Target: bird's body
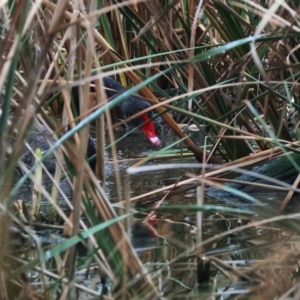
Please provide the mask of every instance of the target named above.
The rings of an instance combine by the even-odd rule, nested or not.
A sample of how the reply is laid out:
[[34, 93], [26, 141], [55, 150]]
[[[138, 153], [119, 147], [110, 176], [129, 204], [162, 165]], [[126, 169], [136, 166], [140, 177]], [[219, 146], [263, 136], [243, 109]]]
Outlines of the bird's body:
[[[39, 148], [42, 152], [46, 152], [54, 144], [56, 140], [53, 134], [43, 125], [39, 124], [37, 128], [32, 128], [27, 139], [27, 144], [30, 146], [31, 150], [26, 147], [25, 148], [22, 156], [22, 160], [26, 165], [30, 167], [34, 165], [35, 158], [32, 154], [32, 150]], [[57, 160], [54, 154], [51, 154], [43, 163], [44, 165], [51, 174], [54, 174], [57, 162]], [[93, 138], [90, 136], [88, 137], [87, 154], [88, 158], [96, 154], [96, 144]], [[94, 171], [96, 166], [95, 161], [93, 161], [89, 164]]]
[[[119, 105], [120, 110], [124, 118], [128, 118], [152, 106], [148, 102], [144, 100], [137, 94], [133, 94], [122, 101]], [[141, 129], [144, 133], [148, 139], [153, 145], [158, 146], [161, 144], [160, 140], [157, 136], [154, 126], [154, 121], [150, 120], [151, 116], [151, 112], [147, 112], [137, 117], [130, 122], [131, 125], [136, 127], [141, 125]], [[109, 77], [104, 77], [103, 82], [105, 89], [106, 94], [108, 99], [110, 100], [123, 93], [128, 90], [128, 89], [121, 85], [120, 83]]]
[[[127, 118], [141, 111], [150, 107], [150, 105], [147, 101], [143, 100], [137, 95], [134, 94], [129, 97], [125, 99], [121, 102], [119, 106], [122, 113], [125, 118]], [[103, 80], [104, 85], [106, 94], [108, 99], [112, 99], [126, 91], [128, 89], [124, 87], [118, 82], [109, 77], [104, 77]], [[134, 120], [133, 124], [136, 125], [141, 125], [137, 123], [143, 123], [141, 118], [139, 117]]]
[[[39, 131], [35, 127], [30, 131], [27, 142], [32, 149], [40, 148], [41, 151], [45, 152], [50, 148], [50, 144], [54, 144], [55, 140], [53, 134], [48, 131], [45, 126], [39, 124]], [[127, 118], [141, 111], [150, 107], [150, 105], [147, 101], [143, 100], [137, 95], [131, 95], [122, 101], [122, 102], [119, 106], [123, 116]], [[155, 145], [159, 145], [160, 141], [156, 134], [153, 121], [150, 119], [150, 115], [145, 113], [133, 120], [132, 124], [136, 126], [143, 125], [140, 127], [150, 141]], [[103, 81], [107, 97], [110, 100], [127, 90], [126, 88], [116, 81], [109, 77], [104, 77]], [[26, 165], [31, 166], [34, 164], [35, 159], [30, 150], [25, 148], [22, 159]], [[54, 155], [52, 155], [45, 160], [44, 164], [50, 173], [54, 173], [56, 166], [56, 159]], [[96, 154], [96, 144], [93, 138], [89, 135], [87, 149], [87, 158], [88, 158]], [[76, 88], [72, 90], [75, 103], [79, 103], [78, 89]], [[91, 169], [95, 170], [96, 162], [95, 160], [90, 162]], [[145, 121], [148, 123], [142, 125]]]

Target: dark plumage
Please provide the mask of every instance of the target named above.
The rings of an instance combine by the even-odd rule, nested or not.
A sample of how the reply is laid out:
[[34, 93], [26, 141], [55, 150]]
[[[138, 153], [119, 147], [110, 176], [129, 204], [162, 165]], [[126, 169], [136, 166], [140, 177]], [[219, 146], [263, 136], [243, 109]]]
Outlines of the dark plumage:
[[[124, 117], [127, 118], [141, 111], [150, 107], [151, 106], [147, 101], [143, 100], [137, 95], [132, 95], [126, 99], [123, 100], [119, 106], [120, 109]], [[106, 91], [107, 98], [112, 99], [126, 91], [128, 90], [118, 82], [109, 77], [104, 77], [103, 80], [104, 85], [106, 89], [105, 91]], [[138, 126], [142, 124], [143, 122], [142, 117], [138, 117], [132, 121], [133, 126]]]
[[[33, 150], [39, 148], [43, 151], [47, 151], [49, 148], [48, 140], [52, 143], [56, 142], [52, 135], [44, 126], [40, 125], [41, 132], [34, 128], [30, 131], [27, 142]], [[129, 117], [151, 106], [147, 101], [143, 100], [137, 95], [133, 95], [121, 101], [123, 102], [119, 106], [122, 113], [125, 118]], [[126, 90], [121, 84], [109, 77], [105, 77], [103, 81], [106, 91], [107, 96], [110, 100]], [[160, 141], [156, 135], [152, 119], [151, 121], [141, 127], [142, 130], [150, 141], [155, 145], [159, 145]], [[87, 148], [87, 159], [95, 154], [96, 154], [96, 145], [94, 139], [90, 136], [89, 136]], [[54, 155], [52, 155], [43, 163], [51, 173], [54, 173], [56, 166], [56, 160]], [[29, 166], [33, 165], [35, 160], [30, 151], [26, 148], [23, 155], [23, 162]], [[149, 114], [143, 114], [143, 115], [134, 119], [132, 123], [135, 126], [139, 126], [149, 119]], [[78, 88], [73, 88], [72, 93], [75, 103], [79, 104]], [[94, 171], [96, 166], [96, 161], [92, 160], [89, 164]]]
[[[123, 100], [119, 106], [123, 117], [126, 118], [130, 117], [141, 111], [145, 110], [151, 106], [148, 101], [143, 100], [138, 94], [134, 94]], [[158, 147], [161, 143], [155, 131], [154, 123], [152, 120], [148, 121], [149, 120], [151, 117], [151, 111], [136, 118], [129, 123], [136, 127], [141, 126], [141, 129], [152, 144]], [[104, 77], [103, 82], [106, 92], [107, 98], [111, 100], [120, 94], [128, 90], [128, 89], [121, 85], [120, 83], [109, 77]], [[147, 120], [148, 122], [142, 126]]]
[[[33, 151], [38, 148], [43, 152], [45, 152], [50, 148], [50, 144], [55, 144], [55, 139], [52, 134], [48, 131], [46, 127], [42, 125], [39, 125], [40, 130], [33, 128], [30, 132], [28, 137], [27, 142], [33, 150]], [[56, 166], [57, 161], [54, 154], [52, 154], [43, 162], [45, 166], [50, 173], [54, 174]], [[22, 161], [28, 166], [33, 166], [35, 162], [35, 158], [29, 149], [25, 147], [22, 158]], [[90, 135], [88, 139], [87, 152], [87, 157], [90, 157], [96, 154], [96, 145], [94, 140]], [[96, 161], [92, 160], [89, 164], [94, 171], [96, 167]]]

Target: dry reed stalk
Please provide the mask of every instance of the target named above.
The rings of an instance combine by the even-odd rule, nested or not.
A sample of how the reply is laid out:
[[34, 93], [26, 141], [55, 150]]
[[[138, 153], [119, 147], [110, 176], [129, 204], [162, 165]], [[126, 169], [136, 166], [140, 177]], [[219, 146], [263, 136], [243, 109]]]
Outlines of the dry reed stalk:
[[[203, 151], [197, 146], [193, 142], [182, 130], [169, 114], [165, 112], [165, 111], [160, 105], [156, 107], [157, 113], [163, 113], [162, 117], [164, 120], [180, 138], [184, 138], [184, 141], [188, 147], [195, 155], [197, 158], [201, 159], [203, 155]], [[99, 32], [93, 29], [94, 40], [98, 43], [114, 62], [121, 62], [121, 59], [116, 54]], [[159, 104], [158, 100], [148, 88], [144, 86], [140, 89], [140, 93], [146, 98], [151, 100], [154, 103]], [[130, 68], [126, 73], [129, 78], [133, 83], [133, 84], [138, 85], [141, 81]], [[83, 29], [88, 30], [90, 27], [90, 22], [82, 16], [82, 20], [80, 24]], [[49, 9], [54, 10], [56, 9], [56, 5], [47, 1], [44, 1], [44, 3]], [[69, 22], [71, 19], [71, 13], [65, 11], [64, 16]], [[212, 156], [210, 160], [211, 163], [219, 163], [223, 162]]]

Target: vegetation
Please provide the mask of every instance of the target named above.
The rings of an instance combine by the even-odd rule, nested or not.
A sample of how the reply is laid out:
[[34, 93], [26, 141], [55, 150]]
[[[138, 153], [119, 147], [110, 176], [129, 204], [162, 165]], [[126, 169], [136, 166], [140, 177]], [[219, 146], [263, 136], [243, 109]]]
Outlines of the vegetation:
[[[9, 0], [0, 2], [0, 89], [1, 93], [0, 146], [1, 214], [0, 299], [95, 299], [100, 295], [114, 299], [199, 298], [231, 299], [233, 293], [241, 299], [274, 299], [299, 298], [298, 264], [299, 214], [295, 205], [288, 211], [290, 199], [298, 192], [299, 168], [298, 130], [300, 99], [298, 86], [299, 74], [299, 1], [149, 1], [125, 1]], [[128, 168], [126, 179], [115, 171], [117, 200], [109, 199], [105, 191], [105, 171], [106, 151], [110, 152], [118, 171], [117, 148], [113, 129], [121, 124], [114, 125], [109, 112], [127, 96], [138, 92], [151, 103], [157, 119], [161, 117], [165, 128], [170, 128], [179, 139]], [[167, 250], [148, 263], [144, 253], [137, 255], [129, 236], [132, 219], [141, 219]], [[129, 188], [129, 179], [144, 173], [150, 178], [153, 170], [168, 170], [184, 170], [181, 177], [172, 184], [132, 195]], [[26, 166], [21, 160], [33, 126], [41, 130], [42, 125], [54, 141], [33, 166]], [[49, 207], [46, 213], [38, 214], [39, 204], [26, 211], [27, 203], [17, 202], [21, 188], [28, 184], [34, 186], [33, 202], [42, 197]], [[101, 79], [105, 76], [113, 76], [130, 90], [108, 102]], [[97, 170], [95, 175], [85, 160], [88, 134], [92, 127], [97, 141]], [[71, 238], [58, 238], [59, 242], [50, 246], [42, 244], [38, 231], [42, 228], [61, 228], [64, 222], [64, 233]], [[40, 167], [54, 152], [57, 160], [55, 175], [45, 174], [42, 178]], [[193, 125], [205, 136], [204, 145], [199, 145], [179, 124]], [[280, 198], [262, 202], [253, 191], [280, 193]], [[80, 111], [76, 111], [70, 88], [80, 86]], [[176, 229], [188, 231], [183, 241], [165, 228], [176, 222]], [[147, 161], [154, 159], [172, 160], [172, 164], [148, 166]], [[72, 184], [71, 197], [61, 188], [60, 181]], [[191, 152], [201, 164], [187, 164]], [[187, 189], [196, 197], [187, 201]], [[83, 257], [77, 249], [80, 245], [86, 250]], [[204, 192], [207, 186], [209, 194], [217, 199], [211, 200]], [[90, 84], [95, 84], [97, 93], [91, 93]], [[245, 174], [228, 183], [238, 173]], [[180, 192], [183, 200], [172, 197]], [[110, 143], [105, 145], [105, 134]], [[56, 199], [65, 199], [63, 205]], [[43, 184], [47, 176], [48, 185]], [[16, 217], [14, 209], [20, 212]]]

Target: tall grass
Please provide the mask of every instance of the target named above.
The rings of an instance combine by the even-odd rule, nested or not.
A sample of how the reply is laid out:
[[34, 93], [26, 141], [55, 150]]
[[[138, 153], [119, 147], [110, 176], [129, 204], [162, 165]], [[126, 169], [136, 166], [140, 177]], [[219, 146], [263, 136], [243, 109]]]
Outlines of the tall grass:
[[[298, 150], [299, 94], [298, 90], [299, 64], [299, 25], [297, 13], [299, 4], [294, 1], [279, 2], [191, 1], [46, 1], [13, 1], [0, 2], [0, 68], [1, 116], [0, 120], [1, 240], [0, 272], [1, 280], [1, 299], [34, 298], [51, 299], [58, 295], [60, 299], [75, 296], [77, 289], [95, 295], [95, 290], [76, 283], [76, 273], [84, 268], [77, 261], [76, 245], [82, 241], [103, 278], [108, 278], [112, 285], [111, 294], [113, 298], [159, 299], [161, 291], [157, 274], [150, 274], [134, 251], [123, 225], [125, 219], [134, 215], [129, 211], [118, 216], [104, 191], [105, 183], [104, 122], [106, 119], [113, 157], [116, 153], [111, 120], [108, 110], [112, 109], [127, 96], [138, 91], [152, 104], [155, 110], [180, 138], [200, 162], [227, 163], [213, 171], [203, 164], [202, 175], [176, 184], [180, 186], [191, 180], [227, 189], [211, 177], [226, 175], [231, 171], [261, 163], [283, 153], [288, 154], [287, 169], [295, 174], [299, 173]], [[67, 225], [71, 238], [48, 250], [43, 249], [36, 234], [11, 213], [10, 206], [24, 184], [38, 181], [33, 175], [36, 168], [54, 153], [58, 161], [54, 178], [48, 174], [54, 186], [51, 192], [39, 184], [40, 192]], [[51, 136], [49, 149], [34, 166], [24, 166], [21, 158], [31, 127], [41, 128], [41, 123]], [[26, 259], [16, 256], [11, 243], [11, 228], [15, 224], [35, 241], [37, 251], [28, 251]], [[126, 93], [107, 103], [101, 78], [116, 75], [124, 86], [132, 87]], [[213, 145], [211, 152], [202, 149], [177, 125], [181, 123], [194, 123], [205, 135], [207, 143]], [[88, 133], [94, 124], [97, 138], [97, 171], [94, 175], [85, 159]], [[264, 222], [280, 221], [277, 226], [290, 232], [290, 236], [269, 251], [285, 246], [293, 235], [298, 235], [298, 224], [286, 221], [284, 216], [269, 220], [263, 212]], [[270, 282], [271, 297], [297, 294], [298, 286], [287, 280], [276, 291]], [[72, 218], [68, 217], [56, 202], [57, 194], [64, 198], [72, 211]], [[75, 113], [71, 90], [75, 86], [79, 87], [80, 111]], [[60, 188], [59, 181], [64, 177], [72, 186], [72, 199]], [[218, 206], [187, 206], [180, 209], [215, 211], [224, 209]], [[27, 274], [36, 270], [40, 281], [37, 289], [30, 284]], [[124, 190], [118, 173], [116, 173], [119, 202], [124, 203]], [[282, 208], [286, 206], [297, 186], [282, 185], [290, 191]], [[193, 254], [199, 256], [206, 241], [200, 241]], [[250, 214], [245, 210], [225, 209], [227, 213]], [[253, 279], [266, 283], [267, 272]], [[285, 263], [288, 257], [285, 247], [279, 258]], [[97, 94], [90, 93], [90, 83], [95, 82]], [[269, 262], [265, 261], [251, 270], [255, 276], [258, 268]], [[49, 262], [54, 261], [56, 269], [49, 271]], [[174, 89], [178, 92], [173, 98], [167, 91]], [[222, 269], [213, 256], [212, 261], [218, 270]], [[265, 295], [258, 287], [254, 295]], [[126, 200], [133, 202], [146, 195]], [[21, 175], [16, 182], [16, 169]], [[272, 169], [265, 175], [272, 177]], [[179, 209], [166, 206], [161, 209]]]

